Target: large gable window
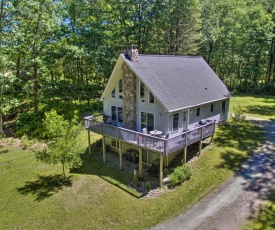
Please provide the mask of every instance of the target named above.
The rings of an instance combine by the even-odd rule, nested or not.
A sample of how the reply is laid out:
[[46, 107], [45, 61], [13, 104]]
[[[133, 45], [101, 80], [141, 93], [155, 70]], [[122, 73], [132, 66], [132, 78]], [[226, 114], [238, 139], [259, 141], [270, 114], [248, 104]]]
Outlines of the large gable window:
[[117, 121], [117, 107], [115, 106], [111, 106], [112, 120], [113, 121]]
[[145, 102], [145, 87], [143, 83], [141, 81], [140, 83], [140, 102]]
[[111, 94], [112, 98], [115, 98], [115, 86], [114, 89], [113, 89]]
[[123, 109], [121, 107], [111, 106], [112, 120], [113, 121], [123, 122]]
[[123, 90], [122, 79], [120, 79], [119, 82], [119, 98], [122, 99], [123, 97], [122, 88]]
[[154, 98], [153, 94], [149, 91], [149, 103], [154, 103]]
[[151, 113], [141, 112], [141, 131], [144, 127], [145, 129], [146, 127], [147, 131], [151, 131], [154, 130], [154, 114]]
[[177, 114], [173, 114], [173, 129], [171, 130], [176, 131], [177, 131], [179, 126], [179, 113], [175, 113]]

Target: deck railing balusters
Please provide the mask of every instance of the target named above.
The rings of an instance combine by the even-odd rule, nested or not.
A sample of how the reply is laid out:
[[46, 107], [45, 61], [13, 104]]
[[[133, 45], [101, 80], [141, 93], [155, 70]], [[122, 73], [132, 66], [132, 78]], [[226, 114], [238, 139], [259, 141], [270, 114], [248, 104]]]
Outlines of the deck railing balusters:
[[120, 127], [114, 126], [98, 121], [98, 120], [102, 114], [100, 115], [90, 116], [84, 118], [84, 122], [85, 128], [89, 130], [102, 135], [106, 135], [117, 139], [117, 140], [126, 142], [145, 148], [149, 149], [155, 152], [163, 153], [166, 155], [181, 149], [200, 140], [210, 136], [215, 132], [215, 122], [205, 124], [194, 129], [170, 138], [166, 139], [148, 135], [131, 130]]

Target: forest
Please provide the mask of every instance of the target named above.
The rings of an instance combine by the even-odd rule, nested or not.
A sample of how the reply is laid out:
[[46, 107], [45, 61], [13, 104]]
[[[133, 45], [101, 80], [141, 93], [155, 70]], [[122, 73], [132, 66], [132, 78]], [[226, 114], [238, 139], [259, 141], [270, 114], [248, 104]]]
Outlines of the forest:
[[0, 132], [6, 135], [44, 137], [42, 122], [47, 112], [54, 108], [67, 119], [72, 121], [76, 116], [80, 121], [85, 112], [100, 111], [102, 105], [98, 100], [107, 82], [117, 58], [124, 46], [128, 44], [137, 44], [139, 53], [146, 54], [189, 55], [199, 55], [203, 57], [233, 93], [242, 93], [275, 95], [275, 0], [117, 0], [0, 0]]

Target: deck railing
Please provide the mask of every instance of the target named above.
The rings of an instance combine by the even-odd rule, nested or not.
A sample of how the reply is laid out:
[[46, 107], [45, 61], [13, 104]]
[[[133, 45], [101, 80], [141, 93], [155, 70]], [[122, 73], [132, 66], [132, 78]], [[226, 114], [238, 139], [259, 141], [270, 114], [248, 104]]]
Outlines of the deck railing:
[[208, 123], [204, 125], [198, 126], [193, 129], [167, 139], [157, 137], [150, 135], [148, 135], [131, 130], [125, 128], [119, 127], [104, 123], [102, 118], [103, 114], [99, 114], [94, 116], [84, 117], [84, 124], [86, 129], [99, 134], [111, 137], [124, 142], [142, 147], [158, 153], [163, 153], [164, 155], [168, 155], [185, 147], [201, 140], [214, 134], [215, 130], [215, 122], [213, 121]]

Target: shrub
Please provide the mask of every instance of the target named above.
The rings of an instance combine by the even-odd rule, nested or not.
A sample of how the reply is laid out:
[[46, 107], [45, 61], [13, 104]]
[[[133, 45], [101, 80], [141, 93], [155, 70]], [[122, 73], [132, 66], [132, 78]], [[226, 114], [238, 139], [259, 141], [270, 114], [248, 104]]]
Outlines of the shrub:
[[192, 171], [190, 165], [186, 164], [183, 164], [183, 165], [176, 168], [175, 168], [174, 172], [173, 172], [170, 174], [168, 176], [170, 180], [170, 186], [174, 187], [181, 184], [185, 181], [189, 179], [190, 179], [191, 175], [192, 175]]
[[147, 181], [146, 184], [146, 190], [148, 193], [151, 189], [151, 186], [149, 181]]
[[233, 123], [236, 124], [243, 124], [241, 123], [245, 122], [246, 115], [245, 117], [243, 110], [239, 105], [236, 109], [234, 106], [233, 111], [234, 109], [234, 113], [230, 115], [231, 118]]

